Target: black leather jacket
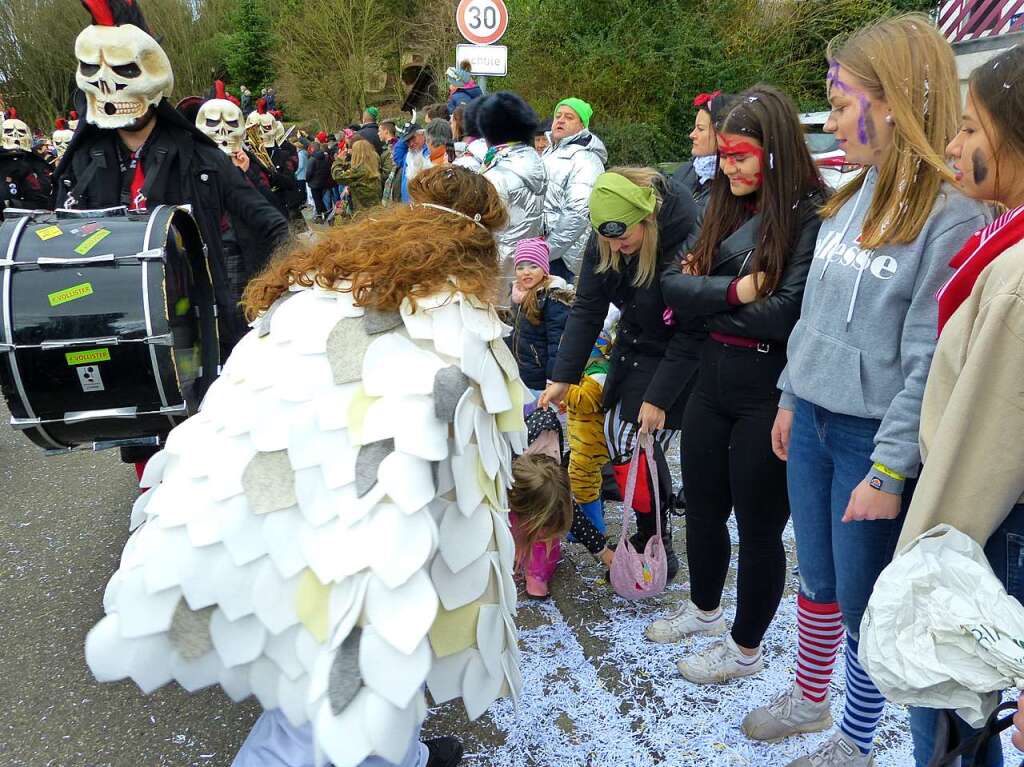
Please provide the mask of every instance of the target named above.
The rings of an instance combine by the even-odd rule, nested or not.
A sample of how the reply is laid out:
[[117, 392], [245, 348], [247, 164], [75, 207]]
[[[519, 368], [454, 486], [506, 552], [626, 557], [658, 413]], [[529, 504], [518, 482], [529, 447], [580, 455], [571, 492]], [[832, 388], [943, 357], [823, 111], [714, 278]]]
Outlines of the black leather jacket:
[[[726, 300], [730, 285], [736, 279], [750, 273], [751, 256], [760, 237], [761, 216], [757, 213], [720, 244], [710, 274], [705, 276], [688, 275], [681, 272], [679, 259], [662, 273], [662, 289], [665, 299], [680, 320], [703, 318], [709, 331], [774, 343], [785, 343], [799, 318], [804, 287], [814, 253], [817, 236], [821, 221], [817, 213], [824, 201], [822, 192], [813, 192], [802, 200], [797, 210], [799, 219], [796, 241], [777, 288], [769, 295], [750, 304], [732, 305]], [[697, 243], [695, 235], [690, 243], [691, 247]]]

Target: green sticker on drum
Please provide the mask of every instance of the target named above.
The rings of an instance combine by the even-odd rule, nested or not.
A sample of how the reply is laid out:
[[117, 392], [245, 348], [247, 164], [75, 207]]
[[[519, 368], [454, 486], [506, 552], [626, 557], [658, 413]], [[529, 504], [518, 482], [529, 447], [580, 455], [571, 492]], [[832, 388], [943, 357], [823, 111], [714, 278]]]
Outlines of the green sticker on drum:
[[68, 366], [73, 366], [85, 364], [94, 364], [100, 362], [110, 361], [111, 357], [108, 348], [99, 348], [74, 352], [69, 352], [65, 354]]
[[84, 240], [73, 250], [80, 255], [84, 255], [93, 249], [96, 245], [110, 234], [110, 230], [104, 229], [99, 229]]
[[52, 308], [62, 304], [91, 295], [94, 293], [91, 283], [87, 282], [67, 288], [63, 290], [48, 294], [49, 303]]

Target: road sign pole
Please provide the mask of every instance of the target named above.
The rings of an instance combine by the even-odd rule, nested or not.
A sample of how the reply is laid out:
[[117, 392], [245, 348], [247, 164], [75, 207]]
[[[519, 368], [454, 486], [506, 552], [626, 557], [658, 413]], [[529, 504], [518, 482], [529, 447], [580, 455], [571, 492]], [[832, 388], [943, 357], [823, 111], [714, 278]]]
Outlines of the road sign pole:
[[476, 77], [476, 81], [481, 90], [482, 94], [487, 94], [487, 76], [482, 75]]

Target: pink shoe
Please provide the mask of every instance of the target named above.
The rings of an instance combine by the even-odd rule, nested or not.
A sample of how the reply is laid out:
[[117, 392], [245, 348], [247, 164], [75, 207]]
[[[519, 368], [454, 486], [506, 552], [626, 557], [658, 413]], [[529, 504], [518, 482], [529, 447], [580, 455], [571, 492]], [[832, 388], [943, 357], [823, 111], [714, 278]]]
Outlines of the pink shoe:
[[549, 597], [549, 593], [548, 582], [532, 575], [526, 574], [526, 591], [529, 597], [540, 599], [545, 599]]

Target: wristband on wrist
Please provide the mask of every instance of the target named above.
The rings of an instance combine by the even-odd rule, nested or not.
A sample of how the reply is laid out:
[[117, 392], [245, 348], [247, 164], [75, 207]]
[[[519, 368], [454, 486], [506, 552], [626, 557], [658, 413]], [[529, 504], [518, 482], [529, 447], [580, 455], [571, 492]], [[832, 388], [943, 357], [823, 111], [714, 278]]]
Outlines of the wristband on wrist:
[[877, 463], [873, 465], [866, 478], [870, 487], [876, 490], [896, 495], [902, 494], [904, 486], [905, 477], [893, 471], [882, 464]]

